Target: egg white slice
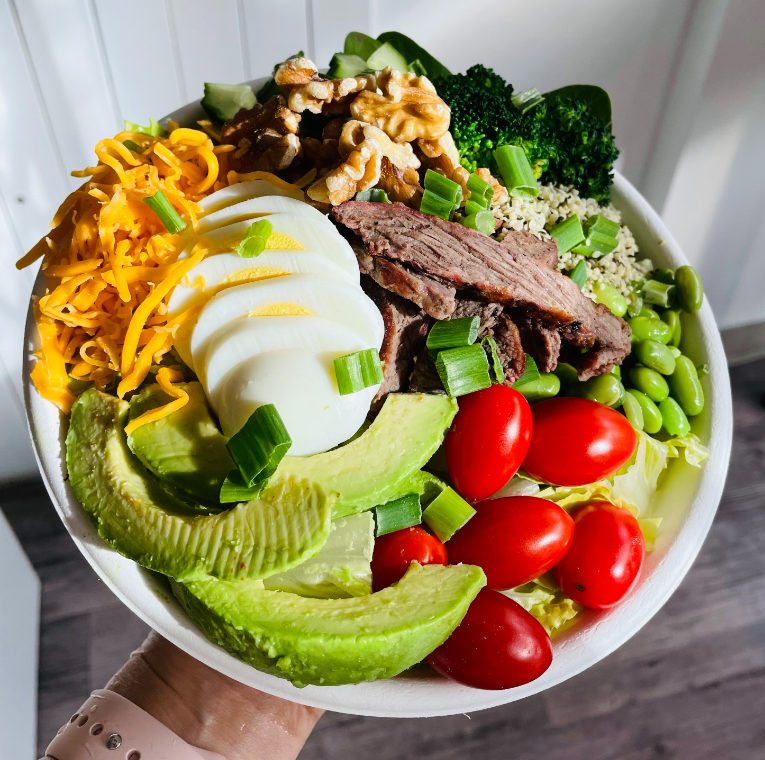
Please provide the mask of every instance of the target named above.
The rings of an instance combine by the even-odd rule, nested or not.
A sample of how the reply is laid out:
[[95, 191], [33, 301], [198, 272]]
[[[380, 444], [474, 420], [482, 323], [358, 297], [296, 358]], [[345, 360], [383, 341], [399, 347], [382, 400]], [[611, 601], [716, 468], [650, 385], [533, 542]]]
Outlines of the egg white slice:
[[354, 394], [339, 395], [332, 365], [336, 354], [332, 352], [316, 352], [305, 349], [283, 349], [262, 354], [243, 362], [228, 373], [219, 386], [219, 391], [211, 402], [216, 410], [225, 435], [232, 435], [242, 427], [255, 409], [262, 404], [273, 403], [279, 413], [291, 438], [290, 456], [305, 456], [328, 450], [350, 438], [363, 424], [378, 386], [366, 388]]
[[[340, 266], [354, 283], [358, 283], [360, 277], [357, 259], [349, 243], [325, 217], [317, 218], [302, 217], [282, 212], [269, 215], [268, 220], [272, 226], [272, 234], [275, 240], [277, 235], [293, 242], [297, 248], [290, 245], [266, 250], [298, 250], [303, 253], [311, 253], [324, 256]], [[188, 256], [197, 242], [208, 245], [213, 255], [226, 252], [233, 252], [252, 224], [251, 219], [226, 225], [209, 231], [202, 235], [192, 237], [181, 253], [180, 258]]]
[[244, 317], [254, 321], [274, 316], [273, 307], [277, 307], [282, 314], [297, 311], [304, 315], [320, 317], [345, 326], [360, 336], [366, 346], [381, 347], [385, 330], [382, 315], [372, 300], [359, 288], [330, 277], [307, 274], [297, 274], [233, 286], [221, 291], [211, 298], [202, 309], [191, 334], [190, 348], [192, 367], [197, 371], [204, 366], [207, 349], [216, 333], [232, 321]]
[[266, 180], [254, 180], [236, 183], [213, 193], [202, 199], [198, 204], [202, 214], [209, 214], [227, 206], [237, 203], [248, 198], [264, 196], [277, 196], [290, 197], [300, 201], [304, 200], [305, 196], [304, 192], [297, 188], [276, 185]]
[[308, 316], [286, 316], [238, 319], [228, 323], [209, 340], [204, 356], [204, 361], [199, 361], [196, 366], [197, 373], [207, 392], [208, 396], [215, 409], [220, 401], [218, 395], [220, 384], [229, 371], [243, 362], [253, 358], [262, 353], [284, 349], [301, 349], [336, 357], [370, 347], [359, 334], [345, 326], [320, 317]]
[[302, 218], [311, 218], [326, 221], [326, 217], [319, 210], [308, 204], [290, 197], [269, 195], [251, 198], [227, 206], [203, 217], [199, 221], [195, 231], [200, 234], [235, 222], [248, 220], [252, 221], [254, 216], [259, 218], [278, 213], [289, 213]]

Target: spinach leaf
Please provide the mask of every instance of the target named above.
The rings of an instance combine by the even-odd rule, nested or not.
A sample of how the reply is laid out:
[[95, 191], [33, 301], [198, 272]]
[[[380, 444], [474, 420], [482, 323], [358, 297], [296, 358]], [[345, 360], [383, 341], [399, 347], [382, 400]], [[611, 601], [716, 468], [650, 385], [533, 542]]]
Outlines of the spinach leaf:
[[409, 63], [418, 60], [427, 73], [428, 78], [434, 80], [450, 76], [452, 72], [410, 38], [398, 32], [392, 31], [380, 34], [377, 39], [382, 43], [389, 42]]
[[610, 98], [607, 92], [599, 86], [586, 84], [573, 84], [545, 93], [544, 97], [549, 98], [554, 96], [574, 99], [585, 102], [593, 115], [600, 119], [610, 128], [612, 124], [612, 111]]
[[344, 50], [345, 54], [358, 56], [366, 61], [372, 54], [382, 43], [367, 35], [361, 32], [351, 32], [345, 37]]

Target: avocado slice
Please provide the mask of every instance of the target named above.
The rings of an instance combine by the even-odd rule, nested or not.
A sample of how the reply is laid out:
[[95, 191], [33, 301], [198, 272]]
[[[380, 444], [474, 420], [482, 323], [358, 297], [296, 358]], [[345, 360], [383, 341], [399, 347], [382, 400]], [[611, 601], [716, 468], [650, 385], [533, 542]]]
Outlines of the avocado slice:
[[[161, 419], [144, 424], [127, 436], [128, 446], [146, 468], [159, 478], [161, 484], [167, 486], [171, 493], [203, 511], [219, 511], [223, 508], [219, 500], [220, 488], [226, 476], [235, 466], [226, 446], [226, 440], [221, 434], [209, 409], [203, 387], [197, 381], [178, 385], [189, 394], [189, 401], [184, 407]], [[156, 383], [147, 386], [131, 399], [128, 419], [132, 420], [146, 412], [168, 403], [171, 399]]]
[[419, 662], [447, 638], [463, 618], [470, 604], [487, 581], [480, 567], [469, 565], [446, 566], [413, 564], [398, 584], [367, 596], [338, 599], [312, 599], [285, 592], [264, 590], [261, 582], [200, 580], [184, 584], [172, 583], [173, 590], [181, 605], [208, 637], [227, 650], [260, 670], [286, 678], [298, 686], [309, 684], [338, 685], [391, 677]]
[[457, 402], [453, 398], [443, 395], [413, 394], [390, 394], [374, 422], [361, 436], [338, 448], [308, 457], [285, 457], [276, 472], [276, 477], [289, 475], [310, 480], [321, 486], [325, 491], [339, 493], [339, 498], [334, 517], [338, 518], [366, 510], [410, 492], [401, 488], [407, 488], [407, 481], [424, 466], [439, 447], [457, 411]]
[[129, 450], [124, 430], [129, 404], [117, 398], [91, 388], [80, 396], [72, 408], [69, 431], [66, 440], [66, 458], [70, 483], [75, 495], [95, 524], [101, 537], [119, 552], [146, 567], [178, 579], [192, 579], [209, 575], [219, 578], [263, 578], [290, 568], [315, 555], [328, 539], [335, 499], [313, 483], [287, 476], [274, 480], [257, 498], [220, 514], [191, 516], [183, 513], [183, 504], [164, 491]]
[[[336, 449], [307, 457], [284, 457], [274, 477], [292, 477], [316, 482], [325, 492], [340, 494], [334, 518], [339, 518], [360, 512], [412, 492], [422, 493], [421, 487], [411, 488], [407, 481], [418, 476], [419, 471], [439, 447], [457, 409], [456, 400], [443, 395], [411, 394], [390, 394], [374, 422], [362, 433]], [[198, 500], [204, 492], [209, 497], [233, 467], [226, 446], [226, 438], [220, 433], [212, 420], [201, 384], [193, 382], [183, 385], [189, 394], [189, 404], [159, 421], [139, 427], [128, 440], [135, 455], [176, 494], [188, 498], [199, 487]], [[152, 384], [131, 403], [131, 415], [168, 400], [161, 390]]]

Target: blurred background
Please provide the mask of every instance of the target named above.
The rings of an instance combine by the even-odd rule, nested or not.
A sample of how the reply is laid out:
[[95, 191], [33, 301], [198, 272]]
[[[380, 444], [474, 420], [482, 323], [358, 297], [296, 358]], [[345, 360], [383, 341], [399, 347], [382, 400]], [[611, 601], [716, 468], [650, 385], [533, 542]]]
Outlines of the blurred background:
[[[12, 264], [41, 236], [60, 201], [77, 183], [68, 173], [94, 162], [94, 142], [119, 130], [124, 119], [145, 123], [201, 96], [203, 81], [237, 82], [269, 74], [274, 63], [301, 49], [323, 67], [351, 29], [375, 35], [392, 28], [407, 33], [456, 72], [480, 61], [494, 68], [521, 90], [535, 85], [542, 91], [577, 82], [600, 84], [612, 95], [614, 127], [621, 155], [617, 165], [663, 216], [693, 264], [699, 268], [734, 362], [765, 354], [765, 216], [761, 209], [765, 194], [765, 4], [760, 0], [589, 0], [577, 4], [548, 0], [527, 3], [514, 0], [230, 0], [135, 0], [128, 4], [104, 0], [0, 0], [0, 421], [0, 501], [21, 537], [38, 543], [26, 547], [40, 573], [58, 574], [51, 554], [71, 564], [79, 585], [52, 587], [42, 619], [68, 620], [106, 605], [138, 643], [144, 628], [102, 588], [55, 523], [35, 523], [29, 503], [45, 501], [28, 441], [21, 396], [22, 333], [34, 271], [17, 272]], [[2, 692], [8, 682], [33, 684], [38, 582], [0, 517], [0, 577], [21, 579], [0, 589], [0, 715], [28, 714], [35, 690], [31, 684], [22, 697]], [[749, 459], [752, 450], [762, 452], [762, 363], [733, 374], [746, 420], [738, 431], [752, 429], [736, 464], [760, 475], [759, 485], [739, 483], [741, 504], [757, 506], [765, 500], [762, 457]], [[88, 628], [99, 642], [85, 682], [63, 680], [75, 697], [44, 695], [41, 734], [65, 719], [62, 704], [77, 706], [84, 695], [78, 687], [95, 688], [127, 651], [103, 639], [108, 624]], [[566, 754], [565, 741], [551, 757], [709, 757], [735, 759], [764, 756], [724, 743], [716, 754], [691, 754], [649, 738], [642, 753], [591, 748], [590, 755]], [[582, 709], [591, 717], [608, 713], [609, 688], [595, 679], [595, 703], [577, 704], [588, 696], [576, 689], [552, 711], [564, 722]], [[765, 651], [739, 643], [739, 672], [765, 667]], [[328, 757], [338, 748], [332, 727], [343, 722], [330, 720], [311, 756]], [[539, 702], [502, 718], [505, 722], [550, 719]], [[55, 647], [41, 652], [56, 673], [71, 651]], [[369, 729], [382, 740], [388, 722], [360, 721], [356, 734]], [[730, 584], [751, 580], [752, 567], [733, 567]], [[757, 616], [746, 619], [762, 633], [764, 595], [760, 593]], [[458, 744], [433, 755], [418, 748], [418, 755], [455, 758]], [[484, 719], [495, 734], [501, 720]], [[654, 636], [671, 636], [676, 620], [666, 629]], [[467, 721], [457, 733], [473, 736]], [[35, 727], [25, 717], [29, 737]], [[765, 743], [760, 727], [758, 752]]]

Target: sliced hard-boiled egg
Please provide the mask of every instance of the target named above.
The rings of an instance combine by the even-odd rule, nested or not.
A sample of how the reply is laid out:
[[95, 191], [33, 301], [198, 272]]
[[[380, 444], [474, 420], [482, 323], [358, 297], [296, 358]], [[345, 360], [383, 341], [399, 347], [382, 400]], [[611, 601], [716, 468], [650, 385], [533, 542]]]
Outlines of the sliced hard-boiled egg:
[[203, 234], [211, 230], [237, 222], [258, 218], [277, 213], [289, 213], [299, 217], [326, 220], [325, 215], [309, 204], [286, 196], [262, 196], [247, 199], [233, 204], [206, 215], [200, 219], [195, 231], [199, 234]]
[[270, 196], [277, 196], [290, 197], [303, 202], [305, 197], [304, 192], [295, 186], [285, 182], [273, 183], [264, 179], [256, 179], [251, 181], [236, 183], [207, 196], [198, 203], [202, 214], [210, 214], [225, 207], [253, 197]]
[[[357, 259], [349, 243], [326, 218], [310, 218], [288, 213], [274, 213], [267, 218], [273, 228], [266, 244], [266, 250], [294, 250], [321, 255], [330, 259], [344, 269], [355, 283], [359, 283], [359, 271]], [[192, 239], [181, 254], [182, 258], [188, 256], [197, 243], [206, 246], [211, 254], [233, 252], [252, 224], [251, 220], [246, 220], [229, 224], [209, 231]]]
[[365, 347], [381, 347], [385, 329], [382, 317], [378, 309], [362, 290], [336, 278], [310, 274], [296, 274], [237, 285], [221, 291], [211, 298], [202, 309], [192, 332], [190, 346], [192, 366], [198, 373], [204, 365], [208, 349], [216, 333], [233, 320], [248, 316], [255, 322], [262, 317], [302, 314], [320, 317], [347, 327], [360, 337]]
[[242, 427], [255, 409], [262, 404], [274, 403], [291, 438], [290, 456], [304, 456], [324, 451], [350, 438], [363, 424], [378, 386], [366, 388], [359, 392], [342, 396], [338, 392], [332, 364], [336, 355], [331, 352], [318, 352], [307, 349], [283, 349], [261, 354], [246, 360], [227, 373], [213, 399], [223, 431], [227, 435], [232, 435]]
[[345, 326], [317, 316], [295, 315], [240, 319], [229, 323], [210, 339], [202, 362], [198, 364], [197, 373], [205, 386], [209, 398], [216, 412], [221, 399], [218, 393], [221, 381], [232, 368], [260, 354], [282, 349], [297, 348], [332, 357], [329, 364], [337, 357], [366, 348], [367, 344], [356, 332]]

